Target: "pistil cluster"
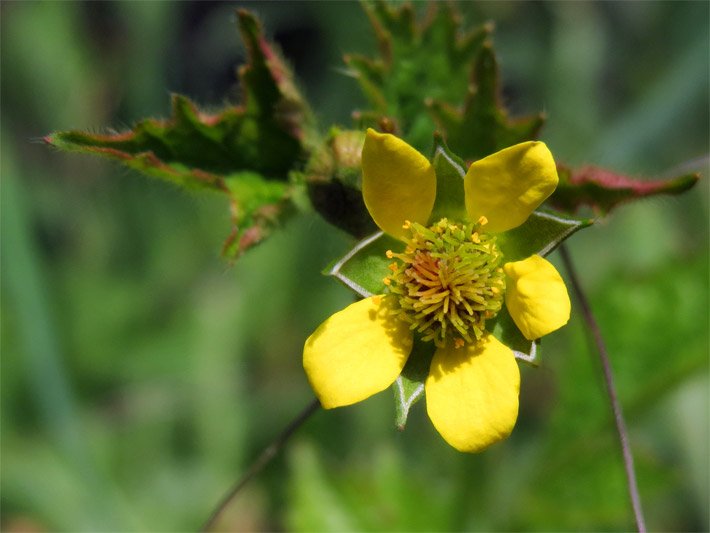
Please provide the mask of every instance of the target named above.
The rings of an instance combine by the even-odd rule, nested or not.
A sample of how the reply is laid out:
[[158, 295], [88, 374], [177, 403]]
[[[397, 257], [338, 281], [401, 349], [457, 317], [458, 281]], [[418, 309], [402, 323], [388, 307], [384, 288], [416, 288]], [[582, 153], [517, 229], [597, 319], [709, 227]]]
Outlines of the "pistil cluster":
[[505, 287], [505, 277], [501, 266], [502, 256], [494, 236], [481, 231], [487, 220], [483, 217], [475, 224], [454, 224], [443, 218], [428, 228], [416, 223], [406, 222], [404, 226], [410, 233], [403, 253], [387, 252], [387, 257], [397, 259], [389, 267], [392, 273], [384, 279], [390, 293], [398, 297], [400, 316], [411, 324], [410, 329], [418, 331], [423, 341], [432, 341], [441, 348], [451, 341], [457, 348], [480, 339], [484, 332], [486, 320], [494, 317], [501, 309]]

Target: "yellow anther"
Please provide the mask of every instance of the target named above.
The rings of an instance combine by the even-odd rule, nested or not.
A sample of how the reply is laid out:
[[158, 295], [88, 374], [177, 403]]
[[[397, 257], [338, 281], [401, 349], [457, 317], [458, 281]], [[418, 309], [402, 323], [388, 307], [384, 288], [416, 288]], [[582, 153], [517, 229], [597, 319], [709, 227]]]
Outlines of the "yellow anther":
[[478, 224], [482, 226], [486, 225], [488, 222], [488, 218], [483, 215], [481, 215], [478, 220]]
[[455, 224], [443, 218], [428, 227], [416, 222], [407, 222], [404, 226], [410, 228], [411, 235], [405, 241], [406, 250], [394, 252], [387, 250], [389, 275], [381, 281], [387, 287], [382, 294], [389, 294], [397, 304], [392, 311], [410, 324], [410, 328], [418, 332], [424, 341], [432, 341], [440, 348], [447, 347], [459, 349], [480, 339], [485, 331], [485, 321], [497, 314], [503, 303], [503, 294], [505, 285], [504, 274], [500, 268], [501, 255], [497, 248], [494, 238], [490, 238], [475, 224]]
[[402, 226], [403, 229], [410, 229], [411, 227], [411, 223], [409, 220], [405, 220]]
[[379, 306], [381, 304], [382, 300], [382, 296], [380, 295], [376, 295], [372, 297], [372, 300], [374, 304]]

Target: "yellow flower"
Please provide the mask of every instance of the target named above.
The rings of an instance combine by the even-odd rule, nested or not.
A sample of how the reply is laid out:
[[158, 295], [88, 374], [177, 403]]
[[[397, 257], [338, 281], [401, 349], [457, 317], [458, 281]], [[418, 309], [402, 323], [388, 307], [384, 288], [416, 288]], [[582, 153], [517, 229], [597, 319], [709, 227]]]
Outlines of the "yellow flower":
[[398, 378], [411, 352], [415, 335], [421, 340], [434, 342], [435, 350], [425, 385], [427, 412], [436, 429], [448, 443], [460, 451], [477, 452], [510, 435], [518, 415], [519, 371], [513, 351], [484, 329], [486, 321], [498, 314], [504, 301], [510, 316], [526, 339], [535, 340], [565, 325], [570, 317], [570, 302], [564, 283], [554, 266], [539, 255], [507, 264], [496, 244], [497, 236], [524, 223], [530, 214], [553, 192], [558, 182], [555, 162], [543, 142], [525, 142], [500, 151], [472, 164], [463, 178], [464, 210], [441, 213], [436, 195], [452, 194], [444, 189], [428, 159], [397, 137], [368, 130], [362, 156], [364, 202], [375, 223], [386, 233], [402, 241], [402, 251], [388, 251], [387, 256], [393, 260], [384, 278], [388, 292], [361, 300], [326, 319], [306, 341], [304, 349], [304, 366], [310, 383], [325, 409], [354, 404], [390, 386]]

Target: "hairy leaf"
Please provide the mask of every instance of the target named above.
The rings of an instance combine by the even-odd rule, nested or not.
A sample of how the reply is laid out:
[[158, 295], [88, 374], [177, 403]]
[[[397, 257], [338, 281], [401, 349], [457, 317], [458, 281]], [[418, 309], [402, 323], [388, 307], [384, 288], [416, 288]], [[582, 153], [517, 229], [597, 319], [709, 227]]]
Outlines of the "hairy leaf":
[[138, 122], [132, 130], [119, 133], [99, 134], [77, 131], [55, 132], [44, 138], [47, 143], [60, 149], [97, 155], [117, 160], [127, 166], [151, 176], [165, 179], [184, 187], [213, 189], [228, 194], [232, 207], [234, 230], [224, 249], [231, 254], [238, 254], [261, 240], [278, 221], [290, 203], [288, 181], [290, 172], [302, 164], [307, 154], [306, 140], [311, 134], [311, 114], [304, 100], [296, 89], [290, 71], [274, 49], [265, 39], [259, 21], [247, 11], [238, 10], [239, 28], [248, 53], [248, 63], [238, 70], [243, 96], [241, 105], [229, 106], [216, 113], [202, 112], [184, 96], [172, 95], [172, 117], [166, 120], [146, 119]]
[[536, 138], [544, 122], [544, 118], [542, 114], [516, 119], [510, 119], [500, 100], [498, 65], [491, 43], [486, 41], [477, 56], [463, 107], [458, 108], [436, 98], [428, 103], [437, 123], [445, 134], [446, 139], [451, 149], [466, 160], [476, 160], [518, 143]]
[[428, 99], [451, 103], [459, 102], [466, 93], [471, 65], [483, 42], [491, 30], [490, 26], [481, 26], [469, 31], [462, 31], [460, 16], [450, 3], [431, 3], [427, 17], [421, 22], [416, 20], [413, 5], [406, 3], [397, 5], [380, 1], [364, 3], [364, 8], [374, 28], [379, 47], [380, 57], [371, 58], [360, 55], [346, 55], [345, 60], [352, 75], [357, 79], [370, 107], [359, 114], [364, 126], [380, 127], [384, 125], [419, 149], [423, 149], [430, 141], [434, 123], [422, 112]]
[[619, 205], [623, 203], [662, 194], [680, 194], [692, 188], [700, 178], [699, 174], [688, 174], [671, 179], [656, 181], [649, 181], [637, 179], [600, 168], [591, 166], [573, 170], [563, 165], [558, 165], [558, 171], [560, 179], [559, 185], [550, 199], [551, 204], [560, 210], [572, 213], [584, 206], [590, 207], [600, 214], [606, 214]]

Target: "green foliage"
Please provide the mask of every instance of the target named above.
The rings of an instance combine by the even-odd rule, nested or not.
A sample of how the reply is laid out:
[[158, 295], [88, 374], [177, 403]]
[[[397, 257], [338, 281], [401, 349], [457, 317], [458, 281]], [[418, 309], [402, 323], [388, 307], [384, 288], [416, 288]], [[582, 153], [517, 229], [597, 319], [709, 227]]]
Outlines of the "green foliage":
[[239, 26], [249, 57], [249, 63], [240, 69], [243, 98], [242, 105], [228, 107], [215, 114], [201, 112], [184, 96], [174, 95], [172, 99], [172, 118], [168, 120], [149, 119], [141, 121], [129, 132], [102, 135], [77, 131], [57, 132], [44, 137], [47, 143], [62, 150], [82, 152], [114, 159], [129, 167], [151, 176], [168, 180], [185, 187], [211, 189], [228, 194], [232, 207], [233, 231], [224, 248], [229, 255], [237, 255], [262, 240], [289, 211], [289, 173], [301, 165], [307, 153], [308, 138], [313, 135], [309, 109], [294, 85], [290, 71], [271, 45], [265, 40], [261, 26], [253, 15], [241, 9], [238, 13]]
[[633, 178], [596, 167], [583, 167], [575, 171], [561, 164], [558, 168], [560, 182], [550, 201], [556, 208], [568, 212], [574, 212], [583, 206], [592, 207], [597, 213], [607, 214], [620, 204], [634, 201], [662, 194], [676, 195], [685, 192], [694, 186], [701, 177], [698, 173], [685, 175], [670, 179], [655, 181], [647, 181]]
[[476, 57], [472, 72], [471, 84], [465, 94], [465, 99], [462, 110], [452, 106], [448, 102], [436, 100], [431, 101], [432, 112], [438, 124], [443, 131], [451, 149], [467, 160], [476, 160], [518, 143], [536, 139], [544, 121], [543, 115], [539, 115], [511, 120], [500, 100], [500, 92], [498, 66], [494, 51], [490, 42], [486, 42]]
[[[115, 168], [57, 154], [25, 140], [50, 129], [122, 123], [161, 105], [156, 100], [181, 77], [204, 80], [201, 87], [219, 87], [218, 70], [234, 63], [227, 4], [198, 4], [110, 3], [14, 3], [2, 7], [3, 109], [1, 243], [2, 458], [0, 507], [3, 530], [130, 531], [195, 531], [227, 487], [312, 395], [302, 372], [298, 347], [324, 318], [351, 302], [353, 294], [317, 273], [327, 258], [345, 254], [349, 239], [312, 214], [297, 218], [226, 271], [213, 254], [226, 218], [218, 195], [192, 197], [150, 181], [127, 178]], [[476, 456], [458, 454], [441, 441], [420, 407], [411, 411], [405, 434], [392, 431], [392, 399], [386, 392], [354, 407], [319, 413], [303, 427], [290, 447], [259, 476], [226, 514], [225, 530], [361, 531], [627, 530], [632, 527], [618, 446], [593, 351], [578, 319], [545, 340], [545, 356], [537, 370], [523, 368], [520, 417], [512, 438]], [[708, 531], [707, 187], [695, 187], [688, 195], [631, 204], [575, 238], [571, 249], [608, 345], [629, 428], [649, 530]], [[506, 85], [518, 105], [549, 110], [546, 138], [556, 157], [568, 162], [595, 161], [637, 175], [656, 173], [707, 152], [708, 3], [596, 4], [483, 2], [459, 4], [470, 20], [496, 19], [496, 44], [504, 60]], [[354, 3], [288, 4], [266, 2], [257, 8], [278, 34], [315, 29], [303, 71], [305, 86], [329, 95], [327, 113], [341, 120], [352, 110], [351, 95], [325, 83], [318, 61], [320, 51], [367, 49], [366, 18]], [[202, 103], [221, 96], [189, 85], [183, 91]], [[299, 57], [284, 40], [286, 57]]]
[[454, 104], [460, 101], [468, 86], [470, 68], [491, 28], [484, 26], [462, 32], [460, 17], [451, 3], [430, 4], [427, 19], [417, 23], [414, 7], [409, 3], [392, 4], [379, 0], [363, 4], [375, 31], [380, 55], [372, 58], [352, 53], [345, 56], [346, 63], [358, 82], [371, 107], [360, 114], [363, 125], [378, 127], [386, 126], [417, 148], [423, 149], [430, 140], [433, 126], [431, 119], [423, 112], [429, 99]]
[[[214, 190], [228, 195], [233, 228], [222, 249], [226, 256], [237, 256], [264, 239], [294, 210], [292, 185], [288, 177], [302, 176], [314, 208], [328, 221], [360, 239], [375, 229], [360, 195], [359, 153], [362, 145], [361, 132], [333, 130], [324, 142], [318, 139], [310, 109], [296, 87], [291, 73], [272, 45], [267, 42], [257, 18], [242, 9], [238, 13], [239, 27], [248, 52], [248, 63], [238, 71], [242, 87], [242, 103], [211, 114], [201, 111], [181, 94], [172, 96], [172, 118], [168, 120], [145, 119], [128, 132], [99, 134], [77, 131], [56, 132], [45, 137], [45, 142], [61, 150], [81, 152], [113, 159], [132, 169], [189, 188]], [[373, 108], [361, 115], [361, 122], [395, 132], [421, 148], [435, 126], [423, 110], [428, 108], [443, 134], [436, 136], [436, 153], [449, 154], [441, 135], [466, 160], [478, 159], [513, 144], [536, 138], [543, 123], [543, 115], [511, 120], [501, 102], [497, 61], [488, 37], [492, 29], [488, 25], [463, 32], [461, 18], [452, 4], [431, 4], [427, 19], [417, 23], [413, 6], [407, 2], [396, 6], [380, 1], [363, 4], [378, 40], [381, 58], [348, 55], [344, 57]], [[584, 203], [606, 212], [619, 202], [655, 194], [681, 192], [694, 184], [692, 176], [651, 187], [623, 178], [605, 179], [610, 173], [587, 169], [575, 174], [561, 166], [562, 182], [553, 200], [562, 210], [572, 211]], [[463, 196], [458, 180], [442, 179], [435, 210], [448, 209]], [[457, 159], [456, 164], [463, 169], [463, 160]]]

